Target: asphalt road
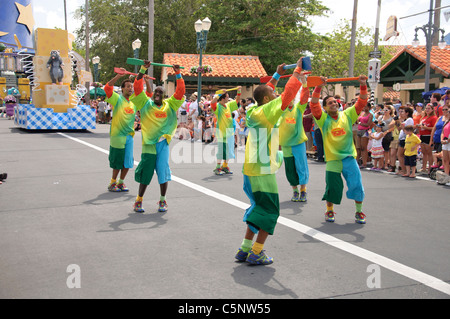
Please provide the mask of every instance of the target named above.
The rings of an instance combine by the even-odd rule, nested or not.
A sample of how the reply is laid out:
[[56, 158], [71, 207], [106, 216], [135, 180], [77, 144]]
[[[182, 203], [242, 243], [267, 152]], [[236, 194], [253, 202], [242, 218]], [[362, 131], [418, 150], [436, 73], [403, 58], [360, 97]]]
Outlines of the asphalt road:
[[[231, 176], [214, 176], [214, 145], [206, 147], [199, 143], [174, 141], [171, 145], [171, 165], [173, 180], [169, 186], [167, 200], [170, 209], [166, 214], [156, 213], [159, 194], [156, 175], [144, 198], [145, 214], [136, 214], [131, 210], [138, 188], [132, 168], [127, 178], [128, 193], [109, 193], [106, 188], [111, 176], [107, 154], [109, 147], [109, 125], [99, 125], [95, 130], [84, 132], [31, 132], [14, 127], [13, 121], [0, 118], [0, 173], [7, 172], [9, 177], [0, 187], [0, 298], [64, 299], [93, 298], [151, 298], [192, 300], [225, 299], [302, 299], [336, 298], [377, 299], [421, 299], [450, 297], [449, 189], [425, 178], [413, 180], [384, 173], [362, 171], [366, 195], [363, 210], [367, 217], [366, 226], [354, 223], [354, 203], [344, 197], [342, 204], [334, 207], [337, 213], [335, 224], [324, 222], [325, 205], [321, 200], [325, 185], [325, 165], [311, 161], [307, 203], [290, 202], [291, 191], [282, 168], [277, 175], [280, 194], [281, 216], [274, 235], [268, 239], [265, 249], [275, 262], [269, 266], [254, 266], [235, 262], [234, 257], [246, 230], [242, 218], [249, 201], [243, 191], [242, 163], [229, 164], [235, 174]], [[135, 160], [139, 162], [141, 151], [141, 134], [135, 136]], [[238, 151], [238, 158], [242, 158], [242, 151]]]

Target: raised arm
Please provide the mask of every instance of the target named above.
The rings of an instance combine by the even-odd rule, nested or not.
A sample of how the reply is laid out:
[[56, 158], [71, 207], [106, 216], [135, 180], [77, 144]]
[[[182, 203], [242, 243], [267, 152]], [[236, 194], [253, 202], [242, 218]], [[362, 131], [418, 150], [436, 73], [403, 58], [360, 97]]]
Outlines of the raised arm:
[[144, 80], [146, 84], [146, 95], [151, 98], [153, 96], [152, 85], [150, 81], [150, 76], [146, 75], [144, 75]]
[[[114, 86], [118, 79], [119, 79], [126, 74], [116, 74], [104, 87], [104, 88], [107, 98], [110, 98], [112, 95], [114, 91]], [[126, 71], [124, 68], [121, 68], [121, 70]]]
[[327, 78], [323, 77], [321, 77], [322, 81], [322, 84], [321, 84], [315, 88], [314, 92], [313, 92], [310, 104], [311, 111], [313, 115], [316, 119], [320, 119], [322, 115], [322, 108], [320, 105], [319, 101], [321, 94], [322, 87], [326, 84], [326, 82]]
[[281, 76], [283, 76], [285, 72], [284, 66], [287, 64], [283, 63], [277, 67], [277, 70], [273, 75], [271, 79], [267, 84], [269, 86], [274, 90]]
[[185, 93], [185, 83], [183, 78], [182, 77], [180, 67], [179, 65], [173, 65], [173, 69], [176, 75], [176, 90], [173, 96], [174, 96], [175, 99], [179, 100], [183, 99], [183, 97]]
[[285, 90], [281, 95], [282, 103], [281, 109], [284, 111], [295, 97], [297, 93], [301, 86], [302, 62], [303, 57], [302, 59], [301, 57], [297, 62], [297, 66], [292, 76], [289, 80], [286, 85]]
[[144, 81], [142, 80], [147, 70], [151, 65], [151, 61], [145, 60], [143, 66], [141, 66], [140, 70], [136, 79], [134, 82], [134, 92], [135, 96], [137, 96], [141, 93], [143, 92]]
[[358, 99], [355, 105], [355, 108], [358, 115], [359, 115], [367, 104], [368, 97], [367, 82], [368, 77], [364, 75], [360, 75], [359, 79], [360, 85], [360, 94]]

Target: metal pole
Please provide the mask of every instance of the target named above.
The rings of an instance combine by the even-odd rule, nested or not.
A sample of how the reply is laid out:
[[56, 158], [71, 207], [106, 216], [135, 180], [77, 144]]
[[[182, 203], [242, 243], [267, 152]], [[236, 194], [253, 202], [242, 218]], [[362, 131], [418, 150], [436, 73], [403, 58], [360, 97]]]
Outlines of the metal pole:
[[430, 82], [430, 62], [431, 58], [432, 42], [432, 36], [433, 26], [432, 22], [433, 16], [433, 0], [430, 0], [429, 21], [427, 27], [424, 28], [424, 30], [426, 38], [426, 44], [427, 56], [426, 60], [425, 81], [425, 92], [429, 92]]
[[432, 44], [433, 46], [437, 46], [440, 39], [439, 38], [439, 31], [437, 31], [440, 27], [440, 22], [441, 8], [440, 10], [441, 4], [441, 0], [435, 0], [434, 19], [434, 25], [436, 26], [436, 32], [434, 32], [433, 37]]
[[64, 8], [65, 24], [65, 28], [66, 32], [68, 30], [67, 25], [67, 13], [66, 0], [64, 0]]
[[[134, 52], [134, 58], [138, 59], [139, 57], [139, 49], [135, 49]], [[137, 68], [138, 68], [136, 64], [134, 67], [134, 73], [137, 73], [138, 72]]]
[[378, 0], [377, 14], [376, 25], [375, 34], [374, 51], [378, 51], [379, 33], [380, 14], [381, 8], [381, 0]]
[[[85, 0], [85, 4], [86, 26], [85, 25], [86, 30], [85, 32], [86, 38], [85, 42], [86, 48], [85, 61], [85, 69], [88, 73], [89, 71], [89, 60], [90, 62], [89, 55], [89, 5], [89, 0]], [[89, 91], [90, 87], [90, 83], [86, 81], [85, 85], [87, 89], [87, 94], [86, 92], [85, 99], [86, 105], [90, 105], [90, 93]]]
[[[201, 98], [202, 80], [202, 72], [198, 72], [198, 90], [197, 95], [198, 111], [199, 116], [201, 113], [200, 102]], [[200, 49], [199, 64], [199, 68], [203, 67], [202, 66], [202, 51], [203, 45], [202, 40], [203, 42], [203, 36], [200, 40]]]
[[358, 1], [359, 0], [354, 0], [354, 6], [352, 24], [351, 45], [350, 51], [349, 66], [349, 77], [353, 77], [354, 67], [355, 48], [356, 36], [357, 13]]
[[[154, 50], [154, 0], [149, 0], [149, 18], [148, 39], [148, 59], [153, 62]], [[148, 70], [148, 75], [153, 78], [153, 66], [149, 66], [151, 67]], [[151, 82], [149, 83], [152, 83], [152, 79]]]

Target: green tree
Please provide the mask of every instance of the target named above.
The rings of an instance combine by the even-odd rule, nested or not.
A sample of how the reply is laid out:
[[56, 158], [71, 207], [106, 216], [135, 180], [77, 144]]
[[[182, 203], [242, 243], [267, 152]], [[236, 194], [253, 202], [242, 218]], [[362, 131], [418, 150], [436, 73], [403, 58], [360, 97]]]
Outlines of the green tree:
[[[329, 78], [333, 78], [348, 77], [349, 71], [350, 48], [351, 42], [351, 21], [347, 20], [342, 20], [340, 24], [333, 32], [321, 37], [321, 41], [316, 42], [315, 46], [311, 51], [313, 55], [312, 64], [315, 75], [325, 76]], [[356, 30], [355, 53], [354, 76], [358, 76], [361, 74], [367, 74], [368, 63], [369, 59], [369, 53], [374, 49], [374, 38], [370, 28], [360, 27]], [[383, 46], [378, 48], [382, 53], [381, 66], [392, 58], [393, 54], [392, 48]]]
[[258, 56], [264, 67], [269, 73], [276, 70], [277, 65], [284, 63], [295, 63], [303, 52], [311, 50], [317, 37], [311, 32], [309, 19], [313, 16], [321, 16], [327, 8], [317, 0], [238, 0], [232, 1], [210, 0], [208, 5], [199, 10], [204, 16], [208, 16], [213, 23], [208, 38], [208, 51], [218, 54], [253, 55]]
[[[225, 2], [217, 0], [155, 0], [154, 62], [162, 62], [164, 53], [196, 53], [196, 35], [194, 29], [195, 21], [208, 16], [213, 23], [208, 38], [207, 54], [238, 54], [259, 56], [265, 68], [269, 73], [276, 70], [276, 66], [281, 63], [295, 63], [302, 53], [311, 50], [317, 38], [311, 31], [309, 17], [322, 14], [327, 8], [322, 5], [320, 0], [236, 0]], [[138, 37], [142, 42], [140, 57], [145, 59], [148, 48], [148, 0], [90, 0], [89, 5], [90, 37], [90, 56], [98, 55], [101, 59], [103, 82], [114, 76], [112, 68], [122, 66], [132, 71], [134, 67], [125, 65], [126, 58], [133, 56], [131, 44]], [[82, 22], [77, 32], [77, 45], [84, 48], [85, 38], [85, 9], [83, 5], [78, 9], [76, 17]], [[160, 68], [155, 68], [154, 77], [159, 78]]]

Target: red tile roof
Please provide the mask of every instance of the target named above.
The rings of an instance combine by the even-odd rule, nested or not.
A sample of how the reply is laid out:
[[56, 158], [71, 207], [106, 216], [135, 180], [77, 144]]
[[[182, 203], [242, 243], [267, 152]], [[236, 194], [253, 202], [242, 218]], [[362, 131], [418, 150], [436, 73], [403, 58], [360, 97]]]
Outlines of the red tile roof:
[[[211, 73], [203, 74], [202, 77], [247, 78], [260, 78], [268, 75], [264, 69], [258, 57], [256, 56], [228, 55], [202, 55], [202, 66], [209, 65], [213, 68]], [[198, 76], [190, 72], [191, 67], [199, 65], [199, 54], [164, 53], [164, 64], [172, 65], [177, 64], [186, 68], [182, 70], [182, 76]], [[166, 75], [174, 75], [172, 68], [164, 67], [162, 73], [162, 79], [165, 71], [169, 73]]]
[[[431, 52], [430, 67], [436, 72], [440, 73], [446, 77], [450, 76], [450, 48], [448, 45], [445, 49], [441, 49], [437, 46], [433, 46]], [[420, 46], [416, 48], [412, 46], [404, 46], [403, 49], [400, 49], [395, 56], [382, 67], [381, 70], [382, 71], [387, 67], [401, 55], [405, 52], [409, 54], [418, 60], [425, 64], [427, 55], [426, 48], [425, 46]]]

